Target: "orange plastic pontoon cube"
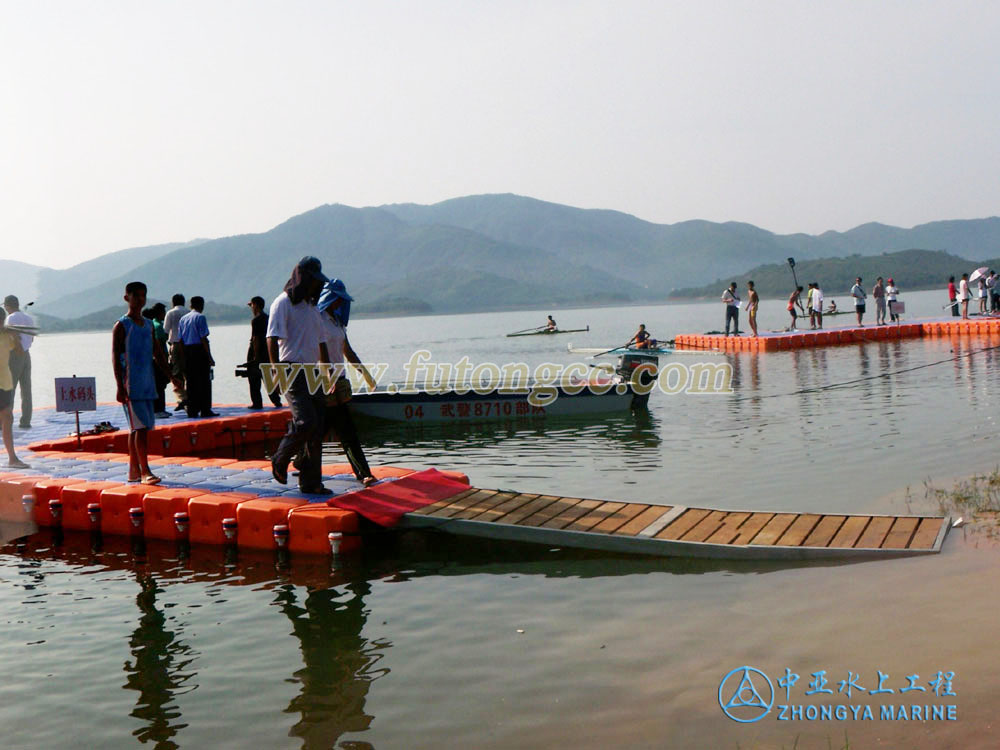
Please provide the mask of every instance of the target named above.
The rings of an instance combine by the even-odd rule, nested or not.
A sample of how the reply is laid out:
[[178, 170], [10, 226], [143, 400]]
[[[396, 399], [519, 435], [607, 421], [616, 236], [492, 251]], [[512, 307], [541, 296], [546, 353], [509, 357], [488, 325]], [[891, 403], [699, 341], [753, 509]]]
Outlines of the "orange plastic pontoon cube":
[[237, 507], [242, 503], [257, 497], [254, 493], [212, 493], [199, 495], [192, 498], [188, 504], [189, 521], [190, 525], [189, 536], [191, 542], [221, 545], [235, 541], [226, 538], [222, 523], [225, 518], [237, 518]]
[[274, 539], [274, 525], [288, 523], [288, 515], [292, 508], [307, 504], [307, 501], [294, 498], [283, 499], [267, 498], [259, 498], [246, 501], [238, 505], [236, 515], [238, 523], [238, 546], [262, 549], [275, 549], [277, 545]]
[[359, 515], [353, 511], [335, 508], [320, 504], [310, 504], [293, 508], [288, 514], [289, 538], [289, 549], [293, 552], [330, 555], [331, 551], [328, 533], [339, 532], [344, 534], [339, 551], [343, 553], [358, 550], [361, 546]]
[[190, 499], [199, 495], [204, 494], [204, 490], [182, 487], [157, 490], [145, 496], [142, 505], [144, 512], [144, 536], [148, 538], [175, 540], [187, 537], [187, 531], [178, 530], [174, 514], [180, 512], [187, 512]]
[[143, 534], [142, 525], [136, 527], [133, 523], [129, 513], [130, 509], [134, 507], [142, 508], [144, 498], [159, 488], [155, 486], [136, 484], [130, 484], [104, 489], [101, 494], [101, 530], [103, 534], [122, 535]]
[[62, 491], [62, 527], [67, 529], [88, 530], [94, 528], [99, 529], [100, 517], [94, 519], [99, 523], [96, 527], [88, 512], [88, 505], [92, 503], [101, 504], [103, 490], [124, 486], [121, 482], [109, 481], [86, 481], [64, 487]]
[[42, 526], [58, 526], [61, 522], [52, 515], [49, 503], [52, 499], [61, 501], [62, 489], [67, 486], [84, 482], [85, 480], [77, 478], [61, 478], [55, 479], [47, 478], [35, 484], [35, 494], [36, 500], [33, 514], [35, 522]]

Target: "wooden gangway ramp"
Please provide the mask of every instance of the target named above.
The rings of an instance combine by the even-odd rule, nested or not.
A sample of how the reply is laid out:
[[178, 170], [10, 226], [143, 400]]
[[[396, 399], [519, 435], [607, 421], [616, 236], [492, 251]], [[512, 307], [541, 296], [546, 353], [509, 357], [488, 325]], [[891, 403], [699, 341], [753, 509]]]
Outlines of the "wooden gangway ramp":
[[415, 528], [436, 528], [451, 533], [626, 553], [730, 559], [821, 559], [880, 558], [938, 553], [950, 525], [948, 517], [797, 513], [727, 510], [599, 500], [470, 488], [404, 515], [402, 525]]

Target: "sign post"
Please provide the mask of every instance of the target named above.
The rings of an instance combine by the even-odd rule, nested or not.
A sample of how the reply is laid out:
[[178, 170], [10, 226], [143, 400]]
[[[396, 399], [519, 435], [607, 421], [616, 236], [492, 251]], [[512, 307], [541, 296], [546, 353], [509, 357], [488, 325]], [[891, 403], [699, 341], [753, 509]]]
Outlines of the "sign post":
[[68, 378], [55, 378], [56, 412], [75, 412], [76, 425], [77, 451], [82, 449], [80, 430], [80, 411], [97, 411], [96, 392], [96, 377], [78, 377], [74, 375]]

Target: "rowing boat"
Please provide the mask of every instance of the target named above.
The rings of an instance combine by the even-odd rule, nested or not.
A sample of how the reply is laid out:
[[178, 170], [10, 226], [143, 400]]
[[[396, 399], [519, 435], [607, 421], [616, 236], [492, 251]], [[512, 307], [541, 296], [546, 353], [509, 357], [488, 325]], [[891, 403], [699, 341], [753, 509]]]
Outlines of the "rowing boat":
[[531, 336], [538, 335], [549, 335], [580, 332], [589, 332], [589, 325], [584, 329], [547, 329], [535, 331], [522, 332], [518, 332], [506, 334], [507, 337]]
[[573, 354], [596, 355], [600, 354], [619, 355], [630, 353], [642, 354], [661, 355], [673, 354], [677, 351], [672, 347], [661, 347], [645, 349], [639, 349], [628, 347], [601, 348], [587, 347], [573, 347], [571, 342], [567, 348], [568, 352]]

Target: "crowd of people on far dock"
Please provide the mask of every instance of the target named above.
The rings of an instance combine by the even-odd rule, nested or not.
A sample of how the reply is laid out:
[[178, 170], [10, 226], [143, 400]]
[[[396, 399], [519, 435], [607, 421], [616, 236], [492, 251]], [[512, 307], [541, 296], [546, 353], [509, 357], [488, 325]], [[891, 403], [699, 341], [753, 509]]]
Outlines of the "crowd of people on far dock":
[[[964, 272], [956, 287], [955, 276], [949, 277], [948, 288], [949, 304], [944, 308], [951, 308], [953, 315], [968, 319], [974, 284], [979, 305], [978, 314], [1000, 314], [1000, 277], [995, 271], [982, 268], [970, 274]], [[904, 304], [899, 298], [900, 292], [892, 277], [885, 279], [879, 275], [870, 291], [866, 291], [861, 277], [857, 277], [850, 291], [857, 326], [863, 327], [869, 294], [875, 306], [875, 325], [898, 323], [900, 314], [906, 311]], [[849, 313], [851, 310], [839, 310], [833, 300], [826, 304], [824, 293], [819, 283], [810, 281], [807, 289], [800, 285], [796, 286], [787, 299], [786, 308], [791, 320], [785, 331], [797, 331], [799, 318], [808, 317], [811, 331], [822, 329], [824, 315]], [[735, 281], [722, 293], [721, 300], [725, 305], [726, 312], [724, 335], [739, 335], [739, 311], [745, 308], [752, 336], [758, 336], [757, 317], [760, 300], [753, 281], [746, 282], [746, 304], [742, 301]]]

